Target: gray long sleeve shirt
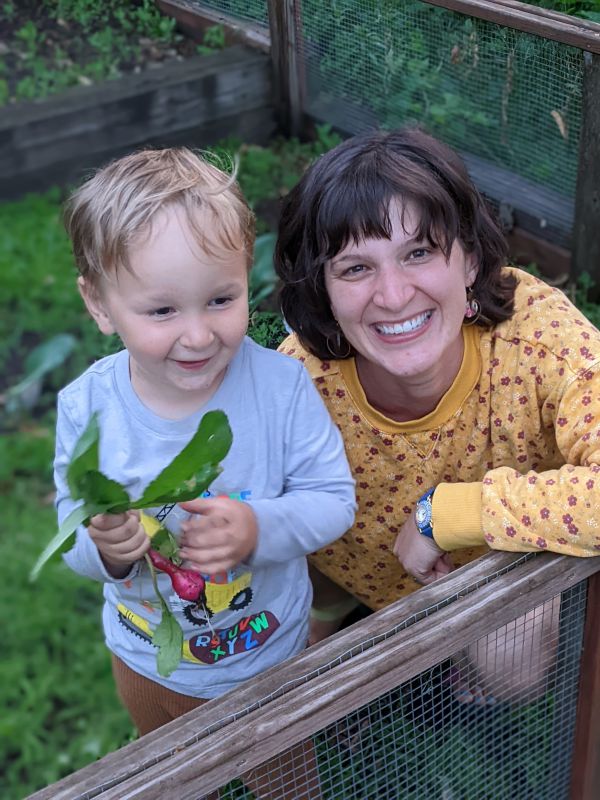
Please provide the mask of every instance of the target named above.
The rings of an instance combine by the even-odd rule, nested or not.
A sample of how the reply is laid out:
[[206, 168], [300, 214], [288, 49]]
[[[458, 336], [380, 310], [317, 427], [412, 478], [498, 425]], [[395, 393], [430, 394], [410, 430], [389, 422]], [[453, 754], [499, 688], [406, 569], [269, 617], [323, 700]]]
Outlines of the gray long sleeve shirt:
[[[137, 563], [128, 576], [120, 580], [110, 577], [85, 527], [79, 527], [74, 547], [64, 557], [74, 571], [104, 583], [103, 621], [107, 646], [134, 670], [177, 692], [197, 697], [212, 698], [302, 650], [306, 644], [311, 591], [305, 556], [339, 537], [352, 525], [355, 508], [354, 486], [345, 456], [342, 439], [303, 366], [292, 359], [259, 346], [246, 338], [229, 366], [223, 382], [209, 402], [195, 414], [182, 420], [168, 420], [157, 416], [142, 404], [131, 387], [127, 350], [100, 360], [59, 393], [55, 467], [59, 524], [75, 506], [66, 486], [66, 469], [75, 444], [94, 411], [100, 415], [100, 471], [124, 485], [134, 499], [191, 439], [203, 414], [215, 408], [226, 411], [233, 433], [233, 445], [207, 494], [231, 496], [252, 506], [258, 522], [258, 544], [249, 562], [220, 574], [206, 576], [206, 607], [183, 601], [174, 593], [167, 575], [159, 574], [159, 587], [184, 630], [184, 649], [181, 664], [167, 679], [158, 676], [152, 634], [161, 617], [148, 570], [143, 561]], [[178, 537], [181, 521], [190, 516], [177, 505], [147, 510]]]

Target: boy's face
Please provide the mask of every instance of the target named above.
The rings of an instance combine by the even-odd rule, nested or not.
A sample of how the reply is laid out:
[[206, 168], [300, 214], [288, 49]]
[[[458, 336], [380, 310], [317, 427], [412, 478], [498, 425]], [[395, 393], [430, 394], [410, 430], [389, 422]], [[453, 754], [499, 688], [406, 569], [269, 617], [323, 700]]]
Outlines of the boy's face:
[[194, 239], [183, 213], [177, 207], [169, 207], [157, 217], [148, 236], [130, 247], [131, 272], [123, 268], [101, 282], [96, 292], [80, 279], [80, 290], [88, 308], [103, 334], [118, 333], [129, 353], [132, 385], [142, 402], [159, 415], [170, 418], [180, 418], [194, 412], [210, 399], [222, 381], [226, 368], [242, 342], [248, 323], [248, 278], [245, 254], [239, 253], [216, 257], [204, 253]]

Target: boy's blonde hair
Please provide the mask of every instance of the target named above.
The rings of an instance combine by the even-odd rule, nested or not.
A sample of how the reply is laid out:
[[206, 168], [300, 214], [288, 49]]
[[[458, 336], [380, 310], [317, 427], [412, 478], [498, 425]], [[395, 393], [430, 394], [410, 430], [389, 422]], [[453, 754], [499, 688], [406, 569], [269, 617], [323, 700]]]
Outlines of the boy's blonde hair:
[[92, 285], [97, 285], [100, 279], [121, 266], [130, 270], [129, 249], [139, 236], [150, 232], [155, 215], [165, 207], [175, 205], [182, 208], [194, 237], [202, 250], [212, 256], [244, 252], [249, 269], [252, 263], [255, 234], [254, 215], [243, 197], [234, 174], [229, 174], [208, 161], [207, 157], [184, 147], [158, 149], [145, 149], [115, 160], [98, 171], [71, 195], [65, 206], [64, 223], [71, 240], [77, 269], [82, 277]]

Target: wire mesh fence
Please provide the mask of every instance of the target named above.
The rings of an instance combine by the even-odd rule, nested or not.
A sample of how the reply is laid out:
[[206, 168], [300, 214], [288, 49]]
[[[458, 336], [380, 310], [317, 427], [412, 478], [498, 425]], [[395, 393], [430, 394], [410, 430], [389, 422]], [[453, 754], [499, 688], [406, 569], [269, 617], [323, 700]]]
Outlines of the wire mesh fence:
[[[530, 555], [491, 553], [374, 614], [229, 693], [176, 720], [31, 796], [31, 800], [219, 800], [459, 800], [597, 800], [598, 783], [580, 756], [598, 750], [600, 733], [587, 709], [600, 708], [600, 686], [594, 676], [597, 669], [597, 601], [600, 596], [599, 559], [571, 559], [550, 554]], [[586, 790], [573, 795], [573, 780], [586, 773]], [[583, 699], [579, 685], [588, 686]]]
[[[583, 50], [416, 0], [298, 0], [294, 4], [297, 30], [296, 43], [304, 80], [304, 110], [320, 122], [328, 122], [350, 134], [375, 126], [388, 128], [417, 123], [461, 151], [472, 154], [570, 198], [575, 190], [581, 119], [581, 94], [584, 55]], [[239, 16], [267, 23], [267, 3], [256, 0], [202, 0], [198, 4]]]
[[465, 648], [323, 729], [314, 736], [266, 763], [263, 767], [222, 788], [220, 794], [208, 795], [209, 799], [248, 800], [255, 797], [283, 800], [387, 800], [561, 800], [568, 797], [587, 583], [582, 582]]
[[581, 79], [584, 59], [581, 50], [414, 0], [347, 0], [329, 5], [302, 0], [302, 41], [306, 78], [306, 110], [318, 118], [341, 124], [352, 134], [375, 123], [387, 128], [416, 122], [461, 151], [476, 155], [568, 196], [574, 194], [581, 115]]

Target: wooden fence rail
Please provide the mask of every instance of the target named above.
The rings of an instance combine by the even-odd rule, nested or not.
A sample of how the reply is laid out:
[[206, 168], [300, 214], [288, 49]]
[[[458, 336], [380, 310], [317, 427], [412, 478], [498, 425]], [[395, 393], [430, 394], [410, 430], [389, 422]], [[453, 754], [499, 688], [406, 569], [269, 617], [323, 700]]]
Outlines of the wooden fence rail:
[[[600, 558], [578, 559], [544, 553], [531, 558], [507, 553], [492, 553], [360, 622], [234, 691], [192, 712], [30, 797], [38, 800], [195, 800], [347, 715], [519, 616], [600, 571]], [[600, 747], [600, 731], [591, 729], [597, 711], [580, 719], [578, 735], [587, 748]], [[591, 696], [586, 697], [586, 709], [598, 709], [600, 688], [595, 680]], [[577, 800], [592, 800], [597, 794], [586, 794]], [[599, 788], [590, 780], [593, 792]]]

